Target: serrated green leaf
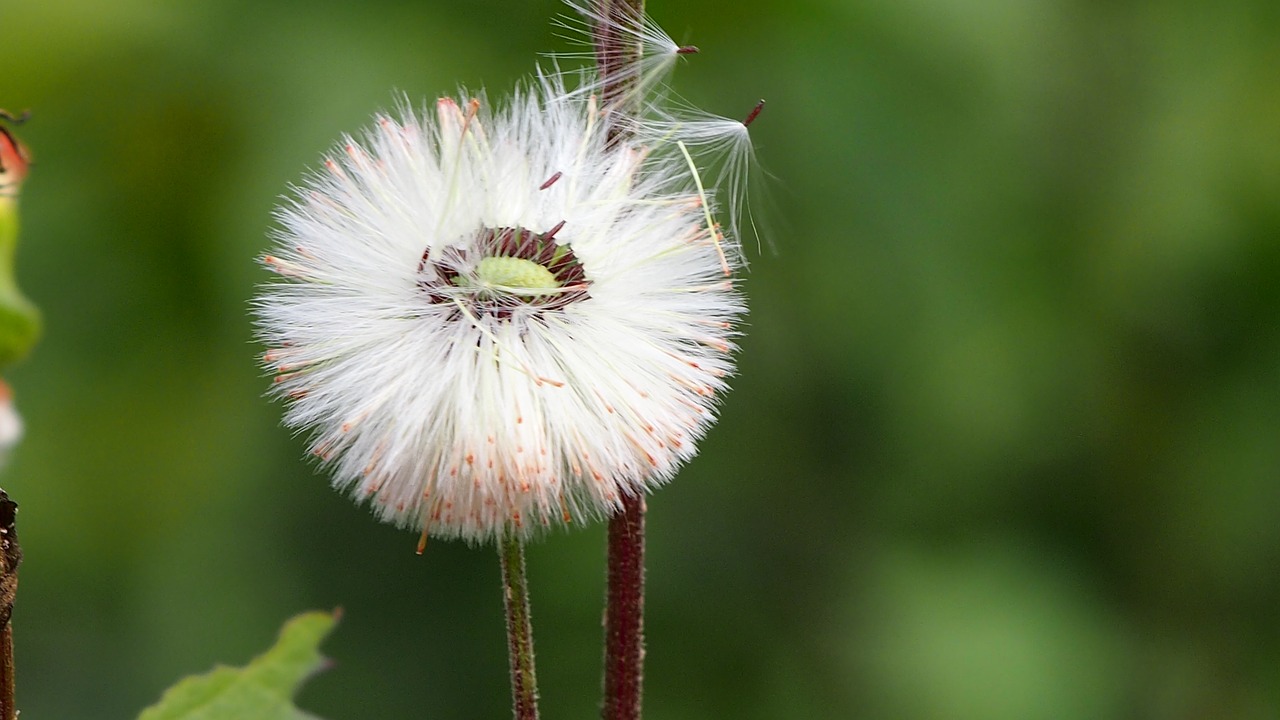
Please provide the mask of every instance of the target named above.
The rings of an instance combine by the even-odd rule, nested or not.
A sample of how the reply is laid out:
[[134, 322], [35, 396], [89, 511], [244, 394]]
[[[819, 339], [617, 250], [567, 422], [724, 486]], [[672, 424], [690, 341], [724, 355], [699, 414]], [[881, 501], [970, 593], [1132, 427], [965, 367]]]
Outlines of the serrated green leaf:
[[137, 720], [317, 720], [315, 716], [302, 711], [293, 705], [292, 698], [301, 683], [324, 666], [326, 661], [319, 653], [319, 645], [338, 619], [335, 613], [313, 612], [297, 616], [284, 625], [276, 645], [243, 668], [217, 667], [207, 674], [188, 677], [166, 691], [158, 703], [143, 711]]

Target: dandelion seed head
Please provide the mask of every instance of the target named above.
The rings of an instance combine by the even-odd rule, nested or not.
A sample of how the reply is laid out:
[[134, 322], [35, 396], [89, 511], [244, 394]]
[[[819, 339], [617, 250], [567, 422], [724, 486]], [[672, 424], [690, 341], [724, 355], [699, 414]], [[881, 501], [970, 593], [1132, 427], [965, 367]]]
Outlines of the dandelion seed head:
[[286, 402], [285, 424], [310, 434], [310, 451], [333, 474], [333, 481], [388, 522], [441, 537], [479, 542], [597, 518], [617, 508], [623, 495], [644, 493], [664, 483], [693, 455], [732, 373], [735, 327], [745, 309], [731, 276], [741, 266], [741, 252], [711, 219], [717, 199], [667, 139], [653, 133], [611, 145], [594, 95], [566, 91], [561, 74], [536, 79], [496, 109], [483, 94], [440, 100], [425, 109], [377, 116], [365, 134], [343, 140], [278, 209], [274, 246], [262, 262], [276, 274], [254, 301], [259, 337], [269, 348], [262, 361], [276, 376], [271, 392]]

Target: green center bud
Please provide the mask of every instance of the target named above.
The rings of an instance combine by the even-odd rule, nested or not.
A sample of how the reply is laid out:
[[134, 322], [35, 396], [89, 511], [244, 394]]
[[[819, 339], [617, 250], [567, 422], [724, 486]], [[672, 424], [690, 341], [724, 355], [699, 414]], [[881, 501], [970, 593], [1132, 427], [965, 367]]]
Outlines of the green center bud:
[[430, 303], [437, 305], [464, 305], [448, 317], [459, 318], [472, 313], [502, 320], [511, 319], [519, 309], [520, 315], [554, 312], [590, 297], [588, 289], [591, 283], [569, 245], [555, 242], [555, 234], [566, 224], [562, 222], [542, 233], [519, 227], [486, 227], [479, 230], [469, 246], [446, 249], [434, 256], [430, 247], [424, 252], [418, 267], [420, 275], [418, 285]]
[[[530, 260], [516, 257], [492, 256], [481, 259], [474, 272], [475, 284], [482, 288], [500, 291], [519, 296], [535, 296], [544, 295], [559, 288], [560, 284], [549, 269]], [[461, 276], [454, 281], [461, 280]]]

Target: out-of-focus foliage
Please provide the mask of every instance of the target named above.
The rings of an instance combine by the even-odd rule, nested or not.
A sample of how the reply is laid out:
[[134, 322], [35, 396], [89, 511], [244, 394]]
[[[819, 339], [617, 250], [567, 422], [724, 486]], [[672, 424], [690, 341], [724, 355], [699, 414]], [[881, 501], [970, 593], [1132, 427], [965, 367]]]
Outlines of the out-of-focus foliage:
[[219, 667], [204, 675], [186, 678], [166, 691], [159, 702], [142, 713], [138, 720], [314, 720], [315, 716], [298, 710], [291, 700], [300, 684], [320, 669], [325, 662], [317, 647], [336, 622], [335, 614], [313, 612], [293, 618], [284, 627], [276, 644], [243, 668]]
[[[763, 96], [770, 106], [751, 129], [771, 179], [764, 209], [778, 250], [756, 256], [745, 284], [753, 305], [738, 377], [699, 459], [650, 501], [648, 712], [653, 719], [1260, 719], [1280, 717], [1280, 125], [1280, 6], [1272, 0], [1136, 3], [921, 0], [650, 0], [650, 12], [679, 40], [702, 48], [676, 71], [676, 89], [700, 106], [741, 117]], [[373, 111], [483, 83], [496, 98], [530, 69], [536, 51], [574, 49], [550, 30], [553, 0], [447, 2], [248, 0], [0, 0], [0, 106], [35, 111], [22, 133], [36, 160], [24, 189], [20, 283], [45, 312], [45, 340], [11, 378], [28, 430], [3, 483], [20, 505], [25, 559], [15, 618], [23, 715], [68, 720], [131, 717], [179, 676], [252, 654], [280, 620], [305, 607], [344, 605], [344, 628], [325, 646], [340, 668], [307, 684], [299, 704], [331, 719], [504, 717], [508, 700], [497, 561], [492, 550], [436, 543], [419, 559], [413, 537], [382, 526], [326, 487], [266, 400], [246, 311], [276, 199], [343, 133], [363, 126]], [[598, 528], [550, 537], [529, 552], [545, 716], [592, 717], [598, 698], [604, 533]]]
[[0, 369], [27, 356], [39, 335], [40, 321], [39, 312], [20, 291], [14, 273], [13, 262], [16, 250], [19, 228], [18, 198], [22, 181], [27, 171], [27, 160], [25, 148], [8, 130], [3, 123], [20, 122], [22, 117], [14, 117], [0, 109]]

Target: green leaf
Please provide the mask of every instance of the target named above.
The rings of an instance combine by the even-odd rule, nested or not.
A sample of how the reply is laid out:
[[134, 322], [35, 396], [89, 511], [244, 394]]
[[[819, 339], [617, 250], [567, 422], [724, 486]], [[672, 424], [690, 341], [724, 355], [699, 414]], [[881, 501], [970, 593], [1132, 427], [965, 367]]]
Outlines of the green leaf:
[[318, 649], [320, 643], [337, 621], [338, 613], [312, 612], [295, 617], [284, 626], [276, 645], [243, 668], [217, 667], [207, 674], [188, 677], [166, 691], [158, 703], [143, 711], [137, 720], [317, 720], [293, 705], [292, 698], [299, 684], [327, 664]]

